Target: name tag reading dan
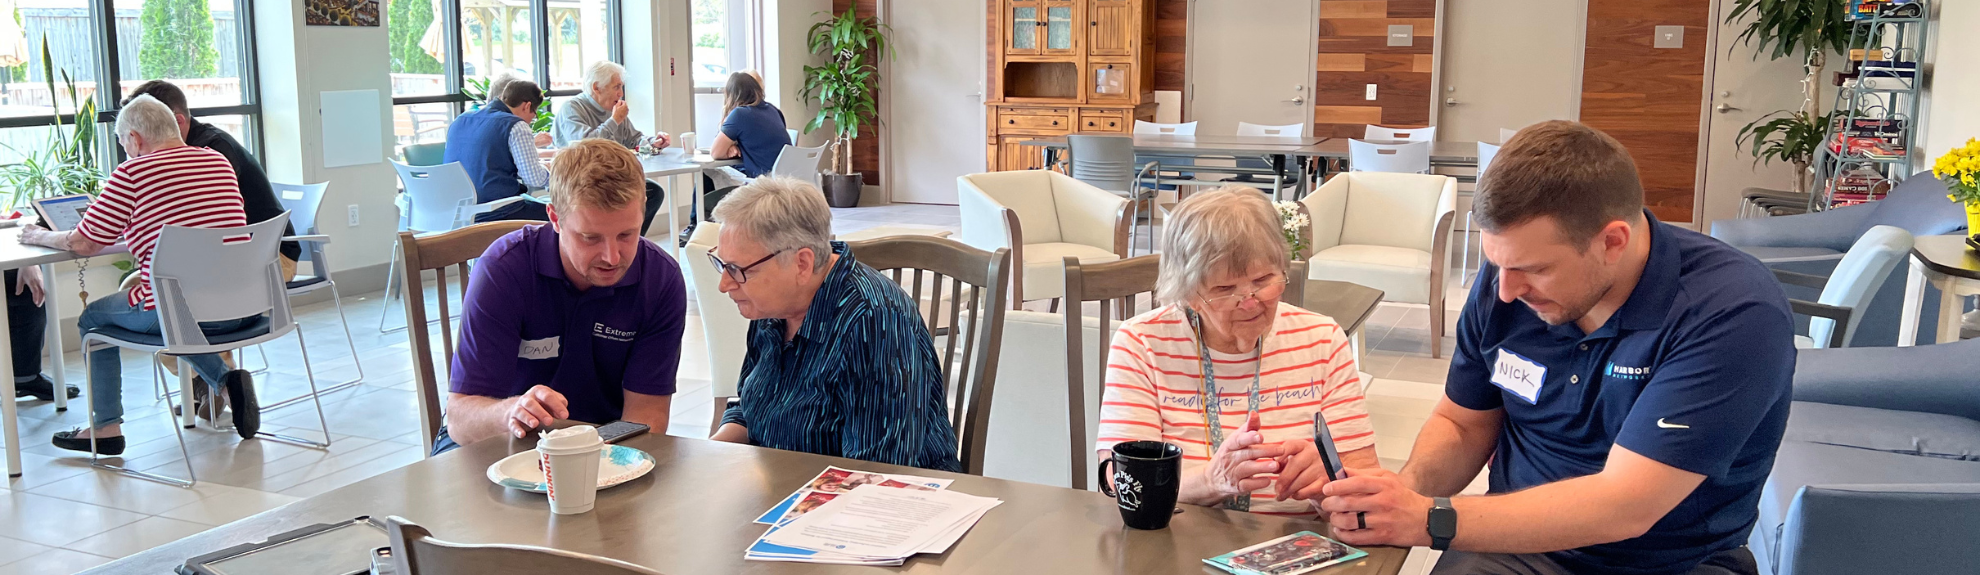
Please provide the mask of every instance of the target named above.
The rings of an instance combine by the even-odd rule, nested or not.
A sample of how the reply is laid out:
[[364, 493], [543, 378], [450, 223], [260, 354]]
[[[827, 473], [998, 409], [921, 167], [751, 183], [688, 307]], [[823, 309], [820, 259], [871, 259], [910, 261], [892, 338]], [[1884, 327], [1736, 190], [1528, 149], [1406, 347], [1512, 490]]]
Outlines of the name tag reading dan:
[[520, 347], [519, 357], [523, 359], [535, 360], [544, 359], [550, 359], [558, 357], [560, 352], [560, 337], [550, 337], [536, 340], [522, 340]]
[[1545, 377], [1546, 368], [1531, 360], [1500, 347], [1491, 378], [1492, 383], [1524, 399], [1530, 404], [1537, 404], [1537, 397]]

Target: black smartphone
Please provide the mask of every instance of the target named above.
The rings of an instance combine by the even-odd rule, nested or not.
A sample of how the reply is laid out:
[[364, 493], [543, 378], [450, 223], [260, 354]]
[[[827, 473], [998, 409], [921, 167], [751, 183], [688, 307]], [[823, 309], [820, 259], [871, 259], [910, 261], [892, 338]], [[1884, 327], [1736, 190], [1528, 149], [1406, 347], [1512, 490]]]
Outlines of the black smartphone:
[[1337, 449], [1326, 424], [1324, 414], [1316, 411], [1313, 415], [1313, 434], [1315, 445], [1322, 450], [1324, 469], [1331, 480], [1339, 480], [1348, 478]]
[[610, 444], [648, 432], [651, 428], [644, 424], [622, 420], [612, 422], [598, 428], [598, 432], [603, 443]]

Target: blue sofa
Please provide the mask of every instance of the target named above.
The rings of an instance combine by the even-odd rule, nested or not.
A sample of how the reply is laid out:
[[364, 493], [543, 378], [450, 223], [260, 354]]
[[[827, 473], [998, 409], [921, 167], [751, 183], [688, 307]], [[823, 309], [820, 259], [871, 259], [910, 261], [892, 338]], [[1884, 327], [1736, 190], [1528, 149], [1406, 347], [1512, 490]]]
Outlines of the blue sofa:
[[[1827, 277], [1851, 245], [1867, 230], [1876, 225], [1891, 225], [1907, 230], [1915, 236], [1944, 235], [1965, 230], [1964, 209], [1947, 198], [1944, 184], [1927, 171], [1914, 175], [1896, 186], [1884, 200], [1807, 214], [1764, 218], [1715, 221], [1710, 235], [1752, 254], [1775, 269]], [[1869, 305], [1849, 346], [1891, 346], [1896, 344], [1908, 263], [1891, 274]], [[1921, 344], [1934, 342], [1939, 293], [1928, 285], [1918, 339]], [[1784, 286], [1791, 298], [1815, 302], [1820, 291], [1802, 286]], [[1799, 331], [1805, 335], [1807, 318], [1798, 318]]]
[[1797, 362], [1789, 424], [1771, 475], [1761, 496], [1759, 518], [1749, 542], [1764, 575], [1980, 573], [1980, 339], [1952, 343], [1917, 347], [1863, 347], [1801, 351]]

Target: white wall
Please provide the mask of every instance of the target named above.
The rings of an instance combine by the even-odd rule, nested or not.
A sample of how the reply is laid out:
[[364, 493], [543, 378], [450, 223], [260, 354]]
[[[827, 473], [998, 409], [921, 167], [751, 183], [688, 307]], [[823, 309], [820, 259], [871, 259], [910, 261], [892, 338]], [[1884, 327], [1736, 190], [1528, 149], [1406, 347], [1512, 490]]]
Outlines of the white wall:
[[1980, 36], [1970, 33], [1980, 26], [1980, 3], [1957, 0], [1935, 3], [1940, 14], [1934, 24], [1931, 53], [1924, 65], [1928, 76], [1927, 97], [1922, 104], [1921, 140], [1924, 146], [1923, 167], [1929, 169], [1933, 161], [1952, 147], [1964, 145], [1969, 138], [1980, 138], [1980, 57]]
[[[768, 98], [784, 113], [787, 127], [800, 130], [816, 115], [816, 105], [805, 105], [798, 95], [804, 83], [803, 66], [818, 64], [819, 60], [809, 53], [805, 33], [813, 23], [822, 19], [832, 8], [831, 0], [765, 0], [763, 14], [764, 81]], [[820, 145], [826, 140], [823, 130], [799, 136], [800, 145]]]
[[[626, 94], [634, 123], [651, 133], [653, 126], [671, 135], [695, 130], [694, 118], [690, 12], [687, 0], [642, 0], [622, 3], [622, 14], [626, 78]], [[661, 183], [668, 189], [668, 198], [678, 211], [690, 205], [692, 184], [688, 178], [677, 177]], [[714, 141], [712, 135], [698, 135], [698, 147], [707, 147]]]

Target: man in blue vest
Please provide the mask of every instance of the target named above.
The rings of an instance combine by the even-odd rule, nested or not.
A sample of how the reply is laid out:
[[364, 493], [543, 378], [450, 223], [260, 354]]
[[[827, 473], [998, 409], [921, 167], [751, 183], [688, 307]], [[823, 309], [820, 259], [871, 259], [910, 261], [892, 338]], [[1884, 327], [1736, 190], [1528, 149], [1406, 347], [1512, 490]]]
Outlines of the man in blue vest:
[[[548, 186], [550, 175], [538, 159], [531, 124], [545, 99], [536, 83], [525, 80], [515, 80], [506, 85], [479, 110], [461, 115], [449, 127], [443, 162], [460, 162], [476, 188], [478, 204], [527, 194], [530, 189], [542, 189]], [[544, 203], [529, 198], [477, 216], [475, 221], [522, 220], [543, 221], [549, 219]]]

